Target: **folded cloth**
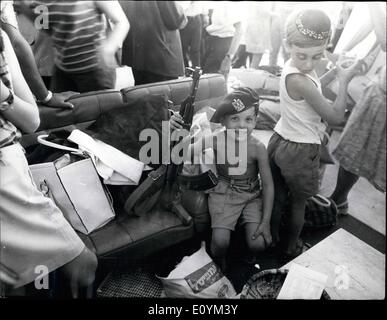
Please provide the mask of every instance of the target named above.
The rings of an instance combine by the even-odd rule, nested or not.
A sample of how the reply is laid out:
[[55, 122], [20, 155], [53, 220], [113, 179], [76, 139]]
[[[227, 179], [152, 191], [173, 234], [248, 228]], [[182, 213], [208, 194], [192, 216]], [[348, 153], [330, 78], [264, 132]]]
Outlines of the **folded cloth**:
[[104, 184], [121, 185], [137, 185], [141, 177], [143, 170], [147, 170], [147, 166], [143, 163], [125, 154], [119, 150], [99, 140], [93, 138], [87, 134], [75, 128], [67, 139], [72, 142], [76, 143], [80, 149], [88, 154], [96, 167], [98, 173], [104, 180]]

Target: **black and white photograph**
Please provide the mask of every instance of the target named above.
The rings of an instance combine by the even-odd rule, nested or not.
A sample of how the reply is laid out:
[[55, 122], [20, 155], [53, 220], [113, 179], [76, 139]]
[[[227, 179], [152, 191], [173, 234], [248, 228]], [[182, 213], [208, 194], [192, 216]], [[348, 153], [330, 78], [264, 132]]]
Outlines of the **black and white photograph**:
[[0, 304], [15, 300], [70, 301], [79, 300], [135, 302], [144, 319], [226, 319], [245, 318], [247, 308], [268, 300], [293, 300], [288, 303], [310, 300], [333, 300], [380, 301], [385, 299], [386, 193], [386, 2], [309, 1], [148, 1], [0, 0]]

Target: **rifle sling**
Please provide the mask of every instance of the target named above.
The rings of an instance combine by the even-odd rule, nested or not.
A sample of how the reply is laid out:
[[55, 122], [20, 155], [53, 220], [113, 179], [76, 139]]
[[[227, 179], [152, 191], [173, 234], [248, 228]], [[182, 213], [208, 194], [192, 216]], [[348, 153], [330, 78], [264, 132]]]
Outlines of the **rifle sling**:
[[[142, 202], [147, 198], [151, 197], [158, 191], [162, 188], [165, 179], [166, 167], [165, 165], [161, 165], [158, 169], [151, 171], [148, 176], [128, 198], [125, 203], [124, 208], [127, 213], [130, 214], [134, 213], [138, 216], [140, 209], [131, 211], [137, 203]], [[153, 197], [151, 202], [155, 202]]]
[[210, 170], [198, 175], [193, 176], [183, 175], [178, 175], [177, 179], [180, 186], [187, 189], [198, 191], [203, 191], [212, 188], [217, 185], [218, 181], [218, 179], [214, 173]]
[[155, 206], [161, 195], [162, 191], [161, 189], [157, 191], [155, 193], [141, 202], [137, 202], [133, 210], [135, 215], [139, 216], [148, 212]]

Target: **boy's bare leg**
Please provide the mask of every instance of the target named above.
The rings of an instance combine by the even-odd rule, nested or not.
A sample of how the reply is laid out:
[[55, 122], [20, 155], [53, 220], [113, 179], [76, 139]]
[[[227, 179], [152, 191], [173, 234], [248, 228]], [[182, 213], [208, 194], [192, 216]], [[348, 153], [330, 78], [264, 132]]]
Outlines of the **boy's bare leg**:
[[304, 225], [305, 210], [306, 200], [308, 199], [303, 196], [292, 196], [291, 199], [290, 213], [290, 217], [288, 225], [286, 229], [287, 233], [287, 243], [285, 246], [285, 253], [292, 255], [296, 254], [297, 247], [297, 243]]
[[223, 271], [225, 271], [226, 265], [226, 259], [225, 259], [227, 251], [229, 246], [231, 233], [231, 230], [219, 228], [214, 228], [212, 229], [211, 252], [212, 258], [214, 259], [215, 263], [217, 263]]
[[270, 223], [272, 238], [272, 245], [273, 247], [277, 245], [279, 243], [280, 239], [279, 231], [280, 227], [281, 220], [282, 214], [282, 207], [278, 202], [277, 204], [275, 200], [274, 204]]
[[[288, 190], [282, 182], [276, 182], [278, 180], [274, 178], [274, 171], [273, 173], [273, 178], [275, 182], [275, 196], [274, 200], [272, 213], [270, 223], [272, 238], [272, 247], [276, 246], [280, 240], [280, 234], [279, 234], [282, 215], [283, 210], [288, 196]], [[281, 179], [283, 178], [278, 178]]]

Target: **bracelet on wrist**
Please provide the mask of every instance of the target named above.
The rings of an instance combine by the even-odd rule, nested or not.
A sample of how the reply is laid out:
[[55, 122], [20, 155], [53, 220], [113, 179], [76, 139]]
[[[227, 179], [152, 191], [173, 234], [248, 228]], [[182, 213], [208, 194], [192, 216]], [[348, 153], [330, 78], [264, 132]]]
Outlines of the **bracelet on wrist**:
[[7, 111], [13, 108], [14, 97], [13, 93], [11, 89], [9, 89], [9, 94], [7, 98], [3, 101], [1, 101], [0, 106], [0, 111], [5, 112], [3, 111]]
[[44, 99], [40, 100], [37, 100], [37, 102], [44, 104], [48, 103], [52, 98], [53, 96], [52, 92], [48, 90], [48, 94], [47, 95]]

